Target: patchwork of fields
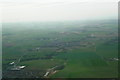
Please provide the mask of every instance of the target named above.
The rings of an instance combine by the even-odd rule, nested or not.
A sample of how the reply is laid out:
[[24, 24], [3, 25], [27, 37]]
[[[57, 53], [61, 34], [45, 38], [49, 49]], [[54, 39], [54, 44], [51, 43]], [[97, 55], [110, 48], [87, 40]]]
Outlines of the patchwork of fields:
[[[102, 21], [81, 22], [78, 21], [74, 22], [51, 22], [29, 23], [4, 23], [3, 26], [3, 36], [2, 34], [3, 41], [3, 45], [2, 43], [3, 49], [3, 78], [42, 78], [40, 77], [49, 78], [113, 78], [118, 77], [118, 27], [116, 21], [117, 20], [110, 20], [106, 21], [104, 20], [100, 20]], [[18, 66], [25, 66], [25, 68], [23, 69], [17, 70], [13, 70], [13, 66], [15, 68]], [[13, 61], [14, 65], [11, 65]]]

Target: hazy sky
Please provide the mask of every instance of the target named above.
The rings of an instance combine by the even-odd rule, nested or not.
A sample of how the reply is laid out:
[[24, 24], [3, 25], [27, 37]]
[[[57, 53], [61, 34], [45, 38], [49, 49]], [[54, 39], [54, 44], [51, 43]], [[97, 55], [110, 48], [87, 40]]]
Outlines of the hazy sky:
[[2, 9], [2, 17], [1, 15], [3, 23], [4, 22], [18, 22], [35, 21], [56, 21], [73, 20], [84, 20], [105, 19], [113, 19], [119, 17], [117, 16], [118, 14], [118, 0], [3, 0], [1, 5], [0, 6]]

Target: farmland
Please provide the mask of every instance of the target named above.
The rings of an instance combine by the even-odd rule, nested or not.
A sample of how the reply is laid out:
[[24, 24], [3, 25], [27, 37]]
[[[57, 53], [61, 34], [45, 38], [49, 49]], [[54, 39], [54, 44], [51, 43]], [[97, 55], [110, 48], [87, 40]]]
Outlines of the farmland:
[[[114, 78], [118, 77], [118, 28], [116, 20], [102, 20], [98, 21], [89, 21], [83, 22], [77, 21], [55, 22], [43, 22], [21, 23], [4, 23], [3, 26], [2, 39], [3, 37], [2, 48], [3, 54], [2, 56], [3, 60], [2, 65], [3, 63], [3, 78]], [[20, 66], [24, 64], [25, 68], [18, 71], [14, 70], [10, 70], [13, 65], [10, 65], [11, 62], [14, 62], [16, 66]], [[46, 72], [50, 73], [46, 77]]]

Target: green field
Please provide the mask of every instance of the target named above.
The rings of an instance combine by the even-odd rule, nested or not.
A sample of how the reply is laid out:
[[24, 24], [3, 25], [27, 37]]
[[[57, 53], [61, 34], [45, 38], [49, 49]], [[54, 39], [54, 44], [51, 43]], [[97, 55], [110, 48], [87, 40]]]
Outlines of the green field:
[[[48, 22], [18, 23], [3, 23], [3, 28], [2, 35], [3, 41], [2, 40], [3, 57], [2, 55], [3, 61], [3, 78], [34, 78], [39, 78], [43, 77], [52, 78], [117, 78], [118, 76], [118, 28], [116, 20], [102, 20], [98, 21], [90, 21], [82, 22], [78, 21], [64, 22]], [[9, 64], [11, 63], [11, 62], [15, 62], [15, 66], [19, 66], [23, 65], [27, 67], [18, 71], [10, 69], [14, 66]], [[50, 73], [47, 76], [43, 76], [48, 72]]]

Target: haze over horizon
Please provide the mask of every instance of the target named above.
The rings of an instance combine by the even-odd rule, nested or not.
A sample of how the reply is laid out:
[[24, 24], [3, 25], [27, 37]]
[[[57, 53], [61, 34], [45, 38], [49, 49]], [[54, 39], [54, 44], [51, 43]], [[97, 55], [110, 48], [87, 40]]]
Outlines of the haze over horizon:
[[33, 22], [44, 21], [59, 21], [76, 20], [91, 20], [112, 19], [117, 19], [118, 15], [118, 11], [117, 10], [118, 6], [117, 1], [119, 0], [100, 0], [102, 1], [89, 0], [91, 1], [87, 0], [82, 1], [76, 0], [28, 0], [13, 0], [15, 1], [9, 0], [4, 0], [2, 3], [1, 8], [2, 6], [2, 22], [28, 22], [35, 21]]

